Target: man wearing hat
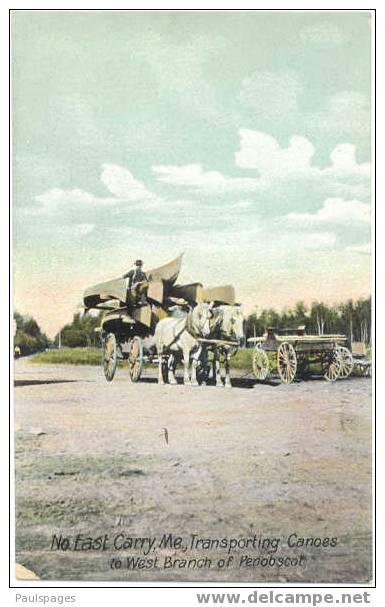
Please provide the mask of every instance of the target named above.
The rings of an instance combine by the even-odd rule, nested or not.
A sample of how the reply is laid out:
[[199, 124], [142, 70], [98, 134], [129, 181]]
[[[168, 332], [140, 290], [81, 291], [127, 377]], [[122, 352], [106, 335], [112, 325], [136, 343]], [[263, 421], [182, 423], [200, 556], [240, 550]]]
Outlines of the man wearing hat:
[[129, 291], [135, 287], [137, 287], [135, 290], [136, 294], [135, 299], [136, 304], [145, 303], [143, 295], [140, 298], [139, 287], [139, 283], [141, 283], [148, 280], [146, 274], [143, 270], [143, 261], [139, 259], [135, 261], [135, 267], [125, 274], [124, 273], [123, 278], [128, 278], [128, 287]]
[[128, 278], [129, 280], [128, 287], [130, 288], [139, 282], [146, 281], [147, 277], [145, 273], [142, 268], [143, 266], [143, 261], [139, 259], [135, 261], [135, 268], [131, 269], [128, 273], [124, 274], [123, 278]]
[[185, 318], [188, 314], [191, 308], [187, 301], [182, 298], [178, 298], [170, 297], [169, 300], [172, 305], [168, 307], [168, 310], [174, 318]]

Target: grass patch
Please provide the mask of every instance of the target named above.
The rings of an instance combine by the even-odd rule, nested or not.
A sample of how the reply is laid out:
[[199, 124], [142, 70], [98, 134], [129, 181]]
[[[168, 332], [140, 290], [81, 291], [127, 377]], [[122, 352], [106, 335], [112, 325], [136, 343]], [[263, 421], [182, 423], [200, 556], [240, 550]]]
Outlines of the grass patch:
[[239, 349], [235, 355], [231, 359], [231, 367], [235, 369], [239, 369], [247, 371], [252, 371], [252, 363], [253, 349]]
[[[85, 365], [90, 365], [101, 366], [101, 348], [91, 347], [79, 347], [77, 348], [63, 348], [59, 350], [50, 350], [36, 354], [29, 360], [35, 364], [62, 364]], [[233, 369], [240, 370], [247, 372], [252, 372], [252, 361], [254, 348], [239, 349], [235, 355], [231, 358], [231, 366]], [[276, 353], [272, 352], [267, 353], [270, 364], [270, 372], [276, 371]], [[309, 371], [318, 374], [320, 373], [320, 363], [313, 360], [310, 361]], [[360, 376], [364, 374], [357, 368], [355, 368], [352, 375], [356, 376]], [[118, 367], [124, 366], [126, 363], [122, 361], [118, 361]], [[367, 356], [370, 361], [371, 356], [371, 352]]]
[[[235, 356], [231, 358], [231, 368], [247, 371], [252, 371], [252, 361], [254, 352], [254, 348], [249, 348], [247, 349], [239, 349]], [[270, 370], [276, 369], [276, 353], [272, 352], [266, 352], [269, 359], [270, 366]]]
[[56, 350], [50, 350], [38, 353], [30, 359], [33, 364], [63, 364], [86, 365], [101, 365], [101, 349], [94, 347], [78, 347], [76, 348], [64, 348]]
[[[30, 359], [33, 364], [63, 364], [86, 365], [101, 365], [101, 349], [93, 347], [79, 347], [77, 348], [64, 348], [56, 350], [50, 350], [38, 353]], [[248, 370], [252, 370], [252, 359], [253, 349], [239, 349], [237, 353], [231, 360], [232, 367], [237, 369]]]
[[[63, 348], [59, 350], [51, 350], [39, 353], [35, 355], [31, 358], [31, 362], [35, 364], [63, 364], [86, 365], [101, 365], [101, 349], [92, 347], [80, 347], [76, 348]], [[235, 356], [231, 358], [231, 364], [232, 368], [248, 371], [252, 371], [252, 363], [253, 349], [239, 349]], [[270, 363], [273, 363], [274, 354]]]

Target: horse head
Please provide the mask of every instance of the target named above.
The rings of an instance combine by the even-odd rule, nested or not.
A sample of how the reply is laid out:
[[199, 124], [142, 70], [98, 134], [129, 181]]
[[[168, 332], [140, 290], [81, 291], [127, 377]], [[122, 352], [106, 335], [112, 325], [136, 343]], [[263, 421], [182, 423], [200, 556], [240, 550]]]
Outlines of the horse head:
[[222, 334], [232, 340], [234, 340], [241, 344], [244, 340], [244, 317], [240, 306], [221, 305], [222, 317], [221, 330]]
[[191, 315], [191, 319], [193, 328], [196, 333], [202, 337], [207, 338], [210, 334], [212, 329], [211, 327], [211, 323], [213, 316], [213, 312], [211, 304], [205, 303], [200, 303], [192, 310]]

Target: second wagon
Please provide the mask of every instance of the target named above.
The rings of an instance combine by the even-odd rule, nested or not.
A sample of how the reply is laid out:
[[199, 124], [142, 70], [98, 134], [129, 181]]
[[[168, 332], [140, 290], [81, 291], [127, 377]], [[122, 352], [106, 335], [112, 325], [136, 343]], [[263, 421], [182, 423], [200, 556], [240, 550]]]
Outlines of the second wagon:
[[348, 345], [348, 338], [344, 335], [306, 335], [304, 327], [293, 330], [281, 330], [274, 328], [269, 328], [264, 336], [251, 338], [246, 341], [255, 345], [253, 356], [253, 372], [258, 380], [264, 381], [268, 378], [270, 371], [270, 361], [268, 353], [274, 353], [278, 375], [283, 383], [290, 384], [297, 378], [310, 372], [310, 368], [318, 365], [324, 378], [329, 381], [334, 381], [340, 378], [347, 378], [353, 370], [353, 358]]

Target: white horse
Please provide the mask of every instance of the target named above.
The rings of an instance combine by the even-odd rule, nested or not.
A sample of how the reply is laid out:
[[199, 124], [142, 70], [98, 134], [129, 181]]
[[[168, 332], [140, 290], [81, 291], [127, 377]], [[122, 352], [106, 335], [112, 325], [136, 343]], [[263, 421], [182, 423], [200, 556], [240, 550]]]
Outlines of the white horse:
[[213, 310], [213, 317], [212, 324], [216, 326], [214, 335], [216, 339], [234, 342], [234, 345], [226, 344], [217, 346], [213, 348], [213, 373], [215, 377], [216, 386], [223, 386], [220, 367], [220, 356], [223, 355], [225, 370], [225, 379], [224, 383], [225, 387], [231, 388], [230, 363], [231, 356], [236, 351], [244, 339], [244, 317], [240, 306], [221, 305]]
[[[197, 385], [196, 368], [197, 370], [198, 361], [202, 351], [202, 344], [196, 339], [200, 337], [207, 338], [210, 334], [210, 321], [213, 315], [212, 304], [202, 303], [199, 304], [183, 318], [166, 318], [159, 321], [156, 327], [154, 336], [156, 345], [159, 362], [158, 371], [158, 384], [164, 384], [165, 382], [162, 367], [164, 364], [164, 357], [168, 354], [167, 371], [167, 379], [170, 384], [177, 384], [174, 369], [175, 354], [181, 353], [184, 367], [184, 384]], [[189, 367], [191, 355], [193, 358], [192, 365], [191, 382], [189, 375]]]

